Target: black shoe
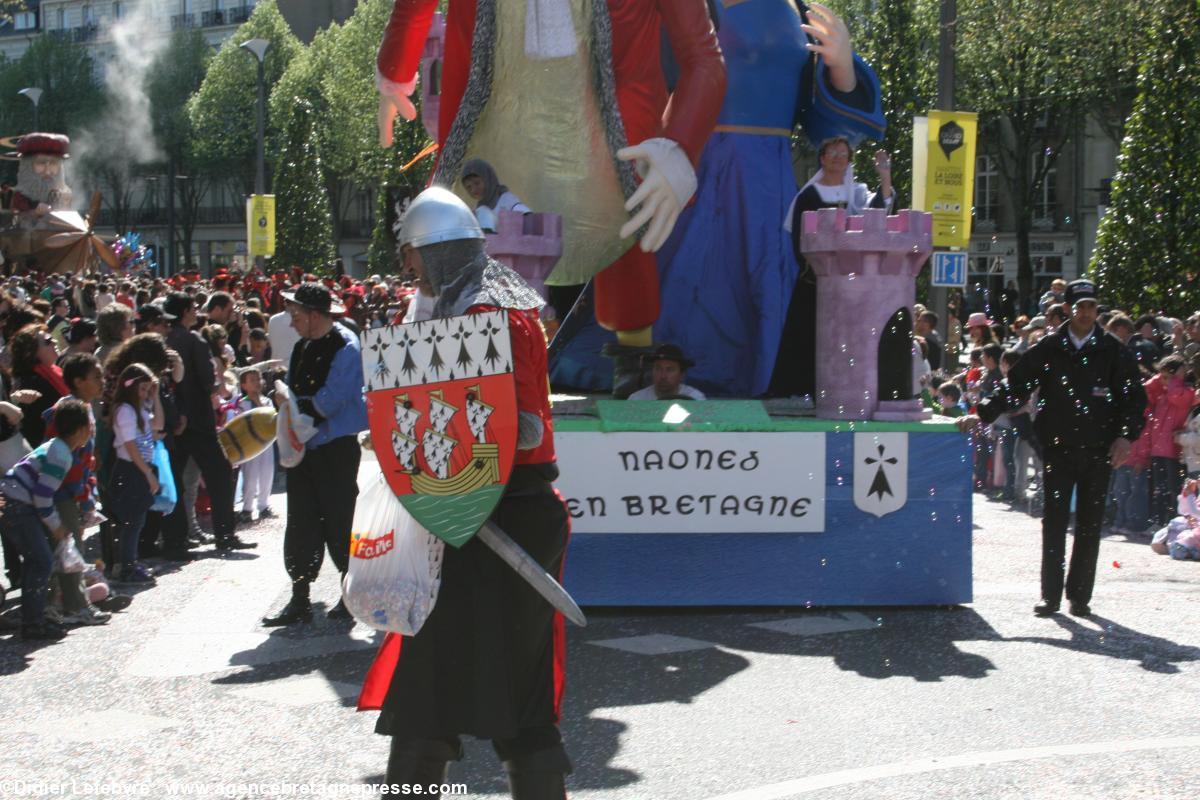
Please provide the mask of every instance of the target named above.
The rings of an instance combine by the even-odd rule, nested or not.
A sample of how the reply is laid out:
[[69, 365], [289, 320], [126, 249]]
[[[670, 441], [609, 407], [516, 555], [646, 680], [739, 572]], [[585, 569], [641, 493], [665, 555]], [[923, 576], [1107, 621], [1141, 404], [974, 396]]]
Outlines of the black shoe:
[[170, 548], [162, 551], [161, 557], [167, 561], [177, 563], [187, 563], [196, 560], [197, 555], [184, 548]]
[[327, 618], [331, 620], [348, 620], [353, 618], [353, 616], [346, 606], [343, 600], [340, 600], [335, 606], [327, 612]]
[[93, 604], [98, 608], [107, 612], [117, 612], [125, 610], [132, 602], [132, 597], [128, 595], [118, 594], [111, 594], [110, 596]]
[[252, 525], [254, 520], [251, 511], [244, 511], [237, 512], [236, 519], [236, 524], [240, 526], [245, 525]]
[[214, 540], [213, 536], [202, 531], [197, 531], [197, 532], [190, 534], [188, 538], [189, 542], [200, 545], [211, 544]]
[[1060, 608], [1060, 603], [1051, 603], [1046, 601], [1042, 601], [1034, 607], [1034, 614], [1041, 617], [1045, 617], [1057, 614]]
[[280, 613], [273, 617], [264, 617], [261, 624], [265, 627], [279, 627], [291, 625], [299, 622], [308, 623], [312, 618], [311, 606], [309, 600], [299, 600], [292, 598]]
[[1076, 617], [1089, 617], [1091, 614], [1091, 610], [1089, 604], [1078, 602], [1070, 602], [1069, 607], [1069, 614]]
[[258, 543], [254, 542], [247, 542], [234, 535], [230, 536], [217, 542], [216, 547], [217, 551], [222, 552], [227, 552], [235, 550], [249, 550], [258, 548]]
[[277, 516], [271, 508], [267, 507], [259, 511], [259, 520], [267, 519], [276, 518]]
[[30, 641], [58, 641], [65, 637], [67, 632], [64, 628], [47, 620], [37, 624], [29, 625], [22, 625], [20, 634], [22, 639]]

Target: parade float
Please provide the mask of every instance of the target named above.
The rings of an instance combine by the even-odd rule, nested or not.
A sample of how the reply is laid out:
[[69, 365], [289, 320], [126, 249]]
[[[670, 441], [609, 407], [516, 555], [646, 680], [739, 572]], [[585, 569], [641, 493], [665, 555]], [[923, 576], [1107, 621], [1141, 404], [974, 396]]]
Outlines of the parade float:
[[[733, 398], [702, 401], [627, 402], [596, 393], [556, 398], [554, 424], [561, 478], [556, 482], [573, 520], [563, 585], [584, 606], [839, 605], [919, 605], [971, 601], [971, 484], [967, 442], [950, 421], [922, 411], [912, 379], [912, 316], [916, 277], [932, 250], [929, 214], [870, 211], [859, 217], [837, 209], [805, 214], [801, 245], [817, 276], [817, 395], [812, 403]], [[882, 130], [877, 81], [856, 55], [852, 66], [869, 93], [862, 113], [827, 88], [824, 64], [808, 50], [795, 5], [785, 0], [755, 0], [717, 10], [730, 87], [719, 117], [691, 120], [702, 131], [691, 198], [658, 260], [664, 311], [654, 336], [704, 327], [684, 319], [709, 305], [727, 314], [709, 324], [718, 359], [752, 377], [728, 384], [746, 394], [761, 395], [775, 353], [797, 267], [781, 223], [797, 187], [790, 160], [790, 131], [801, 124], [814, 142], [837, 133], [877, 138]], [[403, 99], [414, 90], [419, 64], [427, 129], [443, 148], [434, 181], [460, 192], [453, 165], [478, 155], [500, 163], [505, 182], [537, 211], [562, 211], [562, 227], [508, 223], [507, 252], [494, 254], [537, 283], [581, 283], [580, 256], [618, 265], [629, 245], [591, 247], [579, 235], [581, 217], [595, 210], [560, 204], [565, 170], [559, 161], [549, 183], [542, 165], [503, 151], [523, 126], [501, 115], [541, 101], [545, 74], [520, 102], [511, 102], [512, 55], [488, 42], [481, 56], [479, 25], [514, 24], [481, 0], [469, 25], [452, 17], [470, 3], [450, 3], [450, 20], [433, 15], [433, 3], [399, 4], [380, 56], [382, 98], [404, 114]], [[600, 358], [600, 344], [624, 346], [621, 331], [602, 319], [605, 302], [589, 284], [551, 349], [569, 379], [613, 369]], [[602, 106], [581, 132], [611, 163], [598, 164], [593, 151], [575, 173], [586, 181], [597, 168], [628, 197], [632, 194], [604, 116], [606, 76], [602, 64], [586, 102]], [[527, 59], [578, 64], [594, 41], [547, 39], [525, 21]], [[406, 458], [439, 462], [436, 447], [401, 442]], [[500, 76], [479, 99], [468, 80], [489, 72], [494, 57]], [[693, 274], [721, 275], [701, 294]], [[533, 275], [513, 257], [523, 252], [540, 272]], [[705, 3], [667, 5], [702, 14]], [[535, 239], [547, 230], [558, 250]], [[455, 480], [431, 466], [435, 481]], [[554, 56], [537, 50], [570, 44]], [[683, 74], [675, 85], [696, 91]], [[613, 4], [569, 3], [586, 9]], [[657, 47], [645, 56], [658, 65]]]

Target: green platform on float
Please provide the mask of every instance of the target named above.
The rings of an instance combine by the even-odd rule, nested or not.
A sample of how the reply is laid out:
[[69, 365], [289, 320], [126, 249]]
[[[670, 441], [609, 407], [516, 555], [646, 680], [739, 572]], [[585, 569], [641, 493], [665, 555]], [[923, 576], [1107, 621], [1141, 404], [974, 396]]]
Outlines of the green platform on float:
[[920, 605], [971, 602], [971, 468], [967, 440], [946, 417], [924, 422], [831, 421], [799, 416], [773, 416], [756, 400], [631, 402], [596, 400], [583, 414], [555, 416], [556, 447], [562, 474], [556, 485], [568, 504], [573, 530], [564, 581], [580, 604], [596, 606], [804, 605]]

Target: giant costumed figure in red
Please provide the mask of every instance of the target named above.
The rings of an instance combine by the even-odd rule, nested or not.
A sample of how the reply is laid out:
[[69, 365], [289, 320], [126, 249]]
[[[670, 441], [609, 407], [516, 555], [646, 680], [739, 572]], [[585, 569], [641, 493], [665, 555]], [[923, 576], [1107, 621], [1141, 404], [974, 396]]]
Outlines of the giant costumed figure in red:
[[[447, 17], [439, 125], [440, 156], [433, 183], [455, 188], [461, 164], [474, 157], [487, 159], [531, 208], [564, 216], [564, 254], [549, 283], [578, 284], [595, 277], [597, 321], [617, 334], [614, 394], [622, 396], [639, 387], [640, 357], [652, 343], [651, 327], [659, 314], [659, 288], [654, 256], [696, 189], [695, 166], [717, 119], [725, 91], [725, 68], [704, 0], [451, 0]], [[380, 141], [390, 145], [395, 116], [416, 117], [409, 97], [416, 87], [417, 69], [437, 0], [397, 0], [378, 57]], [[660, 53], [664, 30], [680, 74], [669, 93]]]

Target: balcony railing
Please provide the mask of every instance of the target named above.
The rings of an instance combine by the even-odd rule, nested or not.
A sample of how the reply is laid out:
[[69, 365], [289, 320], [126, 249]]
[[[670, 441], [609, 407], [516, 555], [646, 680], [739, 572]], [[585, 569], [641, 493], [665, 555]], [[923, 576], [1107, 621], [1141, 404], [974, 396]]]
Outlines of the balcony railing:
[[99, 26], [95, 23], [90, 23], [80, 27], [54, 29], [46, 31], [46, 35], [69, 42], [80, 43], [85, 43], [95, 40], [99, 34]]
[[188, 29], [196, 27], [196, 18], [195, 14], [177, 14], [170, 17], [170, 26], [172, 31]]
[[201, 13], [201, 26], [206, 27], [216, 27], [228, 25], [238, 25], [248, 20], [253, 10], [253, 4], [239, 7], [206, 11]]

